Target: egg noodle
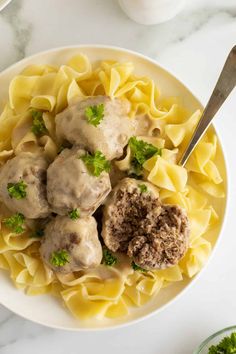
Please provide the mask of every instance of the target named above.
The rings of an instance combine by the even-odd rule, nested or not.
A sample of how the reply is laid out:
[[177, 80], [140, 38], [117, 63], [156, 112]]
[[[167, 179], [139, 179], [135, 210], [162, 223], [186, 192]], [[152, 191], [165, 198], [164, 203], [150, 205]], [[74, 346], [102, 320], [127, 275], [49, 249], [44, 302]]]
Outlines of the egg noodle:
[[[80, 318], [103, 317], [113, 318], [128, 314], [130, 306], [141, 306], [158, 293], [164, 287], [174, 282], [179, 282], [185, 277], [193, 277], [204, 265], [211, 251], [211, 244], [207, 238], [208, 233], [219, 223], [219, 217], [209, 201], [215, 198], [224, 198], [224, 184], [216, 162], [217, 149], [219, 149], [216, 135], [210, 131], [203, 138], [190, 158], [185, 168], [178, 166], [176, 162], [183, 151], [201, 115], [200, 110], [191, 114], [181, 106], [177, 99], [172, 98], [166, 99], [162, 98], [156, 85], [150, 78], [135, 76], [132, 62], [121, 63], [112, 61], [105, 61], [92, 65], [86, 56], [79, 54], [71, 59], [67, 64], [57, 67], [46, 65], [30, 65], [11, 81], [9, 89], [9, 99], [0, 117], [0, 167], [10, 158], [23, 152], [44, 153], [51, 161], [57, 156], [58, 148], [55, 137], [55, 115], [63, 110], [78, 97], [84, 98], [96, 95], [105, 95], [127, 99], [130, 103], [130, 118], [134, 120], [136, 115], [148, 115], [150, 126], [148, 136], [138, 137], [162, 149], [162, 156], [155, 156], [145, 162], [144, 167], [145, 178], [159, 188], [161, 200], [167, 204], [177, 204], [186, 209], [191, 224], [190, 244], [186, 254], [179, 264], [166, 270], [142, 272], [133, 270], [125, 256], [118, 255], [119, 263], [111, 267], [102, 264], [93, 270], [86, 270], [68, 274], [56, 274], [44, 265], [39, 255], [39, 239], [32, 237], [30, 228], [21, 234], [12, 233], [1, 222], [0, 237], [0, 268], [9, 271], [12, 280], [17, 288], [23, 289], [29, 295], [49, 293], [60, 298], [73, 315]], [[32, 131], [31, 108], [44, 111], [43, 118], [48, 134], [38, 138]], [[116, 162], [118, 168], [124, 171], [130, 168], [130, 150], [128, 146], [126, 155], [122, 160]], [[12, 213], [2, 204], [0, 210], [0, 222]], [[161, 132], [156, 138], [155, 130]]]

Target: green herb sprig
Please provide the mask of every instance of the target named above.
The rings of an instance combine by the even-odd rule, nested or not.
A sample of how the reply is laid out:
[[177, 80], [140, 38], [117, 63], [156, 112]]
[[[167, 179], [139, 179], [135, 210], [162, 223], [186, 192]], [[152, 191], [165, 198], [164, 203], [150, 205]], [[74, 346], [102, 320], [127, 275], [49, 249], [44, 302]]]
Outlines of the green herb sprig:
[[131, 264], [132, 268], [136, 271], [139, 271], [145, 273], [147, 272], [147, 270], [139, 266], [138, 266], [133, 260]]
[[147, 143], [142, 140], [138, 140], [136, 137], [132, 137], [129, 139], [128, 146], [130, 147], [131, 153], [131, 168], [129, 172], [129, 174], [134, 175], [138, 177], [142, 176], [143, 167], [142, 167], [145, 161], [149, 159], [153, 156], [155, 155], [159, 155], [161, 156], [162, 151], [163, 150], [158, 148], [151, 144]]
[[7, 187], [8, 193], [11, 198], [14, 198], [18, 200], [25, 198], [27, 193], [26, 192], [27, 184], [22, 180], [16, 183], [8, 183]]
[[41, 111], [33, 110], [32, 112], [33, 124], [31, 129], [33, 133], [37, 136], [43, 135], [47, 133], [48, 132], [43, 119], [43, 112]]
[[96, 127], [100, 124], [104, 116], [104, 104], [100, 104], [98, 105], [90, 106], [85, 109], [85, 115], [87, 119], [88, 123]]
[[71, 210], [68, 214], [68, 216], [71, 218], [69, 219], [75, 220], [79, 218], [80, 217], [80, 213], [79, 209], [75, 209]]
[[103, 248], [103, 256], [102, 263], [108, 266], [112, 266], [116, 264], [118, 260], [117, 259], [107, 248]]
[[221, 340], [219, 344], [215, 346], [216, 345], [211, 346], [209, 349], [208, 354], [231, 354], [236, 353], [236, 331], [229, 336], [227, 336]]
[[82, 159], [86, 166], [89, 172], [94, 176], [98, 177], [104, 171], [109, 172], [111, 167], [111, 165], [110, 163], [101, 152], [97, 150], [94, 155], [87, 152], [86, 154], [80, 157]]
[[142, 193], [146, 193], [148, 190], [147, 186], [144, 184], [139, 184], [138, 186], [141, 192]]
[[20, 213], [17, 213], [6, 219], [3, 219], [3, 223], [7, 228], [11, 229], [14, 233], [19, 234], [21, 234], [25, 230], [23, 226], [25, 219], [24, 215]]
[[59, 250], [61, 251], [53, 252], [51, 255], [50, 263], [56, 267], [61, 267], [65, 265], [65, 264], [69, 262], [69, 255], [67, 251], [65, 250]]

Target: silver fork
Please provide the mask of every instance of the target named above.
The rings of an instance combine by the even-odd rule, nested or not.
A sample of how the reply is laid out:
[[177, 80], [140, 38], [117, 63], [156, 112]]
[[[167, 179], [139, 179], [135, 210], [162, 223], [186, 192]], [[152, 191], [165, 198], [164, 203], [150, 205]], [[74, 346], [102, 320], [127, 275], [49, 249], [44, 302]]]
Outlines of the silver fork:
[[230, 52], [225, 63], [215, 87], [209, 100], [204, 110], [201, 118], [194, 132], [190, 141], [178, 164], [184, 166], [188, 159], [190, 155], [196, 146], [213, 119], [215, 115], [222, 105], [228, 96], [234, 88], [236, 84], [236, 44]]

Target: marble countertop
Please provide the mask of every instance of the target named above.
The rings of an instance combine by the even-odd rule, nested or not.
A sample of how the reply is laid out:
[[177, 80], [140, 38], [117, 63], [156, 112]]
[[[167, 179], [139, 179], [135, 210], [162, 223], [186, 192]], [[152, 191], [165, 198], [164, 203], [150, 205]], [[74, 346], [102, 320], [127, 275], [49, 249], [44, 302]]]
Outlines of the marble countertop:
[[[0, 13], [0, 70], [28, 55], [50, 48], [72, 44], [94, 43], [115, 45], [138, 51], [152, 57], [171, 70], [192, 89], [201, 100], [206, 103], [227, 54], [236, 41], [236, 0], [194, 0], [188, 1], [184, 11], [171, 21], [160, 25], [145, 26], [134, 23], [123, 13], [116, 0], [43, 0], [39, 1], [25, 0], [13, 0], [11, 4]], [[85, 353], [110, 354], [126, 353], [147, 354], [191, 354], [194, 348], [205, 338], [213, 332], [224, 327], [236, 324], [236, 289], [235, 276], [236, 264], [235, 249], [236, 241], [235, 237], [236, 221], [235, 215], [236, 203], [236, 160], [235, 155], [236, 145], [235, 141], [236, 121], [235, 117], [236, 105], [236, 92], [234, 92], [218, 115], [216, 125], [221, 136], [230, 171], [230, 203], [223, 238], [213, 258], [197, 283], [193, 286], [176, 302], [159, 314], [130, 327], [103, 333], [94, 333], [91, 341], [91, 334], [59, 331], [43, 327], [22, 319], [0, 306], [0, 354], [40, 354], [44, 353], [69, 354]]]

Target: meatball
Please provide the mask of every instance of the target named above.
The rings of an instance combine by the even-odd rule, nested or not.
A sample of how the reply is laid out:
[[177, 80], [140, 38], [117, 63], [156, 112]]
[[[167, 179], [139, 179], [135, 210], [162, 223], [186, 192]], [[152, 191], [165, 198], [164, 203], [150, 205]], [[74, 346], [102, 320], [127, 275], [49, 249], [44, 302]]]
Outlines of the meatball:
[[146, 269], [165, 269], [177, 264], [187, 251], [189, 234], [189, 222], [184, 209], [176, 205], [163, 205], [162, 210], [158, 217], [154, 219], [151, 229], [143, 235], [133, 237], [128, 246], [128, 256], [133, 258], [136, 264]]
[[103, 171], [98, 177], [91, 175], [82, 159], [80, 157], [86, 153], [75, 146], [72, 150], [64, 149], [49, 167], [47, 173], [47, 197], [53, 211], [60, 215], [66, 215], [71, 211], [75, 209], [79, 209], [80, 215], [81, 217], [91, 215], [99, 206], [104, 200], [110, 191], [111, 189], [109, 174]]
[[148, 182], [141, 181], [130, 178], [125, 178], [119, 182], [113, 190], [106, 203], [104, 209], [102, 234], [105, 244], [111, 251], [116, 252], [116, 251], [127, 252], [129, 242], [138, 232], [142, 232], [141, 227], [145, 230], [149, 227], [150, 221], [149, 220], [151, 213], [159, 214], [161, 210], [161, 205], [158, 198], [159, 194], [157, 188]]
[[102, 236], [107, 247], [114, 252], [118, 251], [123, 252], [133, 259], [136, 264], [146, 269], [163, 269], [176, 265], [184, 255], [188, 247], [189, 229], [189, 222], [184, 210], [178, 206], [163, 205], [158, 196], [158, 190], [153, 185], [149, 183], [128, 178], [124, 178], [114, 189], [105, 206], [103, 222]]
[[12, 159], [7, 161], [7, 163], [0, 169], [0, 198], [5, 205], [12, 211], [22, 213], [25, 217], [30, 219], [47, 217], [50, 212], [48, 203], [46, 197], [46, 172], [48, 165], [47, 159], [40, 155], [34, 155], [30, 153], [21, 153]]
[[102, 258], [102, 248], [98, 238], [97, 225], [95, 219], [91, 216], [86, 217], [73, 220], [65, 216], [58, 216], [47, 224], [44, 232], [44, 236], [41, 242], [40, 253], [43, 260], [48, 266], [56, 272], [65, 273], [69, 273], [98, 266], [101, 262]]
[[[126, 116], [129, 110], [129, 105], [127, 101], [119, 99], [112, 99], [106, 96], [95, 96], [78, 102], [72, 105], [56, 116], [56, 133], [59, 141], [66, 140], [73, 144], [77, 144], [82, 148], [91, 152], [101, 151], [109, 161], [122, 155], [124, 146], [126, 145], [129, 139], [135, 133], [135, 121]], [[100, 122], [94, 123], [95, 125], [89, 123], [86, 113], [86, 109], [96, 109], [99, 105], [103, 105], [103, 111]]]

